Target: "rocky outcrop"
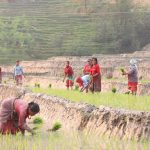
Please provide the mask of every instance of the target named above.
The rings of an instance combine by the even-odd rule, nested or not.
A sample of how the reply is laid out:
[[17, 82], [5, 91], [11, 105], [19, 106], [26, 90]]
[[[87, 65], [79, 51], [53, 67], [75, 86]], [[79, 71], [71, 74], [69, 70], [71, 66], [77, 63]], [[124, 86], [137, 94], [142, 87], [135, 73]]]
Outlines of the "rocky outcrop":
[[64, 99], [53, 96], [48, 96], [44, 94], [37, 94], [29, 92], [23, 89], [21, 89], [11, 86], [6, 86], [2, 85], [1, 84], [0, 89], [1, 100], [5, 99], [3, 98], [13, 97], [17, 95], [22, 95], [22, 99], [29, 102], [34, 100], [35, 102], [39, 103], [41, 109], [40, 114], [41, 117], [46, 121], [47, 127], [48, 128], [50, 128], [54, 121], [60, 121], [62, 124], [63, 129], [68, 131], [71, 130], [77, 130], [84, 131], [88, 133], [93, 133], [99, 135], [104, 135], [104, 134], [110, 137], [113, 136], [118, 136], [121, 138], [136, 138], [137, 140], [144, 139], [150, 139], [150, 112], [135, 111], [131, 111], [122, 109], [114, 109], [109, 107], [101, 106], [98, 108], [92, 105], [87, 104], [83, 103], [77, 103]]

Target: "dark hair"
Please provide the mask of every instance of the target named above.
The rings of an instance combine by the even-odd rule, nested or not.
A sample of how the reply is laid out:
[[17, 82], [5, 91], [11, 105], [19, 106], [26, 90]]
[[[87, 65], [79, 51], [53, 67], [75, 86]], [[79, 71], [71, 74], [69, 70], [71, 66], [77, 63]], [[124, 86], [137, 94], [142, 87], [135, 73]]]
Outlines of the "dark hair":
[[69, 64], [71, 62], [69, 61], [65, 61]]
[[96, 63], [97, 65], [98, 61], [96, 57], [94, 57], [91, 59], [96, 61]]
[[29, 104], [28, 102], [28, 106], [30, 110], [34, 113], [38, 113], [40, 110], [39, 105], [38, 104], [34, 102], [30, 102]]

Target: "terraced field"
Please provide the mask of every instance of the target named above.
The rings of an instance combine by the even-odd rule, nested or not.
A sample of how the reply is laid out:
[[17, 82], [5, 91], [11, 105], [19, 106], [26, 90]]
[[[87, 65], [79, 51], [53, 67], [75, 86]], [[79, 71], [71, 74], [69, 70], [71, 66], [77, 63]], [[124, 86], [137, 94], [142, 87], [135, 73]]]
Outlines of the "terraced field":
[[[118, 13], [110, 13], [105, 2], [106, 1], [97, 1], [99, 0], [87, 1], [86, 7], [84, 1], [58, 0], [31, 0], [33, 1], [25, 0], [18, 1], [14, 2], [9, 3], [0, 1], [0, 15], [3, 21], [7, 21], [15, 19], [20, 17], [27, 21], [29, 26], [29, 33], [34, 41], [30, 47], [22, 48], [15, 47], [10, 47], [5, 50], [4, 47], [0, 48], [1, 53], [0, 58], [0, 63], [10, 63], [17, 59], [29, 60], [38, 59], [45, 59], [51, 56], [64, 55], [90, 55], [96, 53], [118, 53], [118, 48], [114, 49], [114, 45], [117, 42], [110, 39], [118, 35], [114, 33], [109, 32], [110, 27], [110, 21], [113, 16], [119, 17]], [[134, 15], [137, 17], [142, 13], [137, 12], [133, 13], [129, 12], [127, 16], [129, 18]], [[147, 21], [149, 17], [149, 12], [146, 12], [147, 17]], [[100, 29], [104, 28], [103, 33]], [[114, 35], [109, 39], [108, 37]], [[145, 44], [149, 41], [147, 40]], [[12, 1], [16, 1], [14, 0], [9, 0]], [[129, 22], [133, 23], [134, 26], [134, 22]], [[102, 34], [100, 35], [100, 31]], [[124, 49], [121, 50], [124, 51]]]

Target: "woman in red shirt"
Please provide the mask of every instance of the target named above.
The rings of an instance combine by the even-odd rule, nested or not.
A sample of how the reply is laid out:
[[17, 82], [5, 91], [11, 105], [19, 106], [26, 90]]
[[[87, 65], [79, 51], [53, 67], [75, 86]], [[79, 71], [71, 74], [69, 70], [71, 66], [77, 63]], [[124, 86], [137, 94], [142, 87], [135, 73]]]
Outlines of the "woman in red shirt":
[[92, 65], [93, 65], [91, 69], [91, 74], [93, 78], [92, 81], [91, 86], [91, 90], [94, 92], [100, 92], [101, 90], [101, 76], [100, 67], [98, 63], [97, 58], [92, 58]]
[[26, 119], [37, 114], [40, 110], [39, 106], [38, 104], [33, 102], [27, 103], [26, 102], [22, 100], [17, 98], [13, 98], [13, 99], [4, 100], [1, 105], [0, 116], [0, 133], [3, 134], [16, 134], [17, 132], [21, 132], [23, 134], [25, 133], [25, 129], [26, 130], [32, 134], [34, 134], [33, 130], [26, 124]]
[[91, 72], [92, 64], [92, 60], [90, 59], [88, 59], [87, 63], [84, 67], [83, 72], [84, 75], [90, 74]]

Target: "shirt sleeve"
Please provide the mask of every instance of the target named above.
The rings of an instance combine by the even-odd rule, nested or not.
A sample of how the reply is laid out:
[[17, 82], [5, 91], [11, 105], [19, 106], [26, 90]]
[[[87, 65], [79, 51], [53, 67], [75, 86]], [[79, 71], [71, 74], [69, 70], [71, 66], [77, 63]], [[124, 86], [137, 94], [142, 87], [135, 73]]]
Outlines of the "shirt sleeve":
[[26, 124], [26, 116], [25, 118], [26, 114], [26, 111], [25, 110], [21, 110], [19, 114], [19, 119], [18, 124], [19, 128], [24, 129], [24, 128]]
[[100, 73], [100, 68], [98, 64], [96, 67], [96, 73]]

